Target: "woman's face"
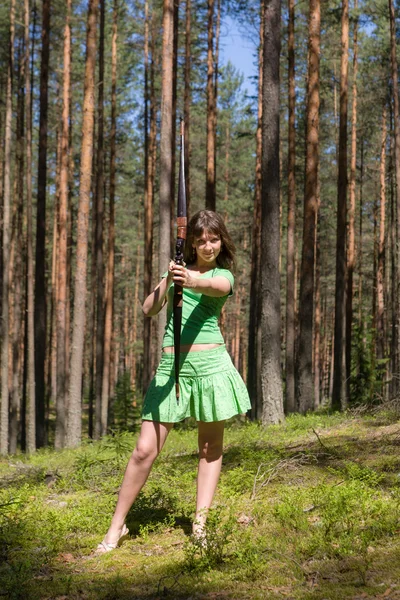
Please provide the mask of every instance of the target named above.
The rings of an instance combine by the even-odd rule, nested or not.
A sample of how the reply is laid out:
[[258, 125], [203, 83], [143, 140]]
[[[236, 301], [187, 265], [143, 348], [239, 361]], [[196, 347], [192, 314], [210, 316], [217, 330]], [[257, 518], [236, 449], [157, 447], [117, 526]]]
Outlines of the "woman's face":
[[194, 236], [192, 247], [196, 250], [197, 256], [197, 263], [210, 266], [216, 266], [216, 260], [221, 251], [222, 244], [220, 236], [217, 234], [205, 230], [198, 236]]

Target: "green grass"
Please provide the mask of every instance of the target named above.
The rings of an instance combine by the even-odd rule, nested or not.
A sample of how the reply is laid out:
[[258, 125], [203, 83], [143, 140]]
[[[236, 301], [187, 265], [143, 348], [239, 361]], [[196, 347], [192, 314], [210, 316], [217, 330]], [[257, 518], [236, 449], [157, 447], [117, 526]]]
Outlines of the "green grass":
[[366, 414], [291, 416], [284, 425], [264, 428], [257, 424], [234, 421], [226, 427], [223, 471], [209, 522], [206, 549], [190, 537], [195, 502], [197, 461], [195, 428], [183, 425], [172, 432], [144, 490], [129, 513], [127, 523], [132, 535], [117, 551], [96, 558], [91, 554], [107, 529], [127, 459], [137, 436], [122, 432], [96, 443], [85, 442], [80, 449], [60, 451], [43, 450], [29, 457], [19, 455], [0, 460], [0, 598], [49, 599], [197, 599], [201, 598], [323, 600], [370, 598], [400, 599], [400, 424], [396, 413], [381, 410]]

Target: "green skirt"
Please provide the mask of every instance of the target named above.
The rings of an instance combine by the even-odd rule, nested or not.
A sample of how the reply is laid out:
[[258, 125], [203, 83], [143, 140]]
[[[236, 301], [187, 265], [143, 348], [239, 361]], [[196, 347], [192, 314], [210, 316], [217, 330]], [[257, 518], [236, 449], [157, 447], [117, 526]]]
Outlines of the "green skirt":
[[250, 407], [249, 396], [245, 385], [240, 375], [234, 366], [224, 344], [210, 350], [181, 353], [180, 360], [180, 399], [178, 404], [176, 399], [174, 369], [174, 353], [162, 353], [162, 357], [154, 378], [150, 384], [145, 397], [142, 414], [142, 419], [160, 422], [173, 423], [178, 422], [188, 417], [194, 417], [197, 421], [212, 422], [226, 420], [238, 414], [246, 413]]

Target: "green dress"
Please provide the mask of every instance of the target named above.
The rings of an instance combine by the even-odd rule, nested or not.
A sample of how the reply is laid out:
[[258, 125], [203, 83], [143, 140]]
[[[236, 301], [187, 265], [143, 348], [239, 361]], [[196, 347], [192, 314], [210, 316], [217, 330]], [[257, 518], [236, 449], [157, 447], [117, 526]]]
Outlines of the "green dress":
[[[208, 350], [187, 352], [180, 355], [180, 400], [178, 405], [175, 394], [174, 353], [162, 353], [162, 357], [154, 378], [150, 384], [145, 397], [142, 414], [142, 419], [171, 423], [178, 422], [188, 417], [193, 417], [198, 421], [212, 422], [228, 419], [238, 414], [246, 413], [250, 407], [250, 401], [246, 387], [240, 375], [234, 366], [226, 349], [218, 323], [218, 318], [227, 299], [233, 292], [234, 277], [228, 269], [216, 268], [199, 276], [209, 278], [217, 276], [225, 276], [231, 284], [231, 291], [227, 296], [217, 298], [198, 293], [191, 289], [183, 289], [181, 344], [220, 344], [215, 348]], [[174, 345], [173, 338], [173, 318], [172, 314], [173, 284], [168, 291], [167, 312], [167, 320], [163, 342], [163, 348]]]

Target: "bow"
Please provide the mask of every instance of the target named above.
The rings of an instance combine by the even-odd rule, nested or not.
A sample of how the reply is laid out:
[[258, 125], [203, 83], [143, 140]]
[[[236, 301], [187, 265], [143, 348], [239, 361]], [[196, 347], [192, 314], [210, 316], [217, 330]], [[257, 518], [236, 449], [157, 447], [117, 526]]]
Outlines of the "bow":
[[[184, 265], [183, 257], [187, 228], [186, 190], [185, 181], [184, 148], [184, 123], [181, 119], [181, 129], [180, 133], [181, 141], [178, 191], [177, 216], [177, 228], [176, 251], [174, 260], [177, 265]], [[173, 314], [174, 340], [175, 384], [177, 403], [179, 403], [180, 394], [179, 381], [180, 353], [181, 325], [182, 321], [183, 287], [174, 283]]]

